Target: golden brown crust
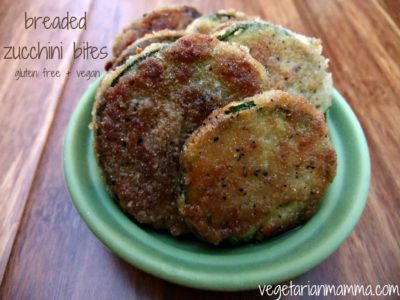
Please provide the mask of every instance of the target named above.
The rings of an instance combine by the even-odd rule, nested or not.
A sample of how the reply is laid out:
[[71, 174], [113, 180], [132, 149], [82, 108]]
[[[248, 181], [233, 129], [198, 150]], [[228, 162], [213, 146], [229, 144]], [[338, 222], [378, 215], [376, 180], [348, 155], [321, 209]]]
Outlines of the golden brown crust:
[[144, 15], [141, 19], [135, 21], [125, 28], [122, 33], [116, 36], [113, 46], [113, 53], [114, 57], [118, 57], [122, 52], [122, 51], [136, 40], [146, 34], [166, 29], [177, 30], [182, 30], [195, 19], [202, 15], [194, 7], [183, 5], [185, 6], [170, 7], [159, 9]]
[[228, 24], [232, 24], [233, 22], [249, 20], [257, 20], [257, 17], [249, 16], [242, 12], [231, 9], [229, 10], [221, 10], [215, 13], [209, 15], [205, 15], [198, 18], [188, 25], [186, 30], [191, 33], [210, 34], [216, 30], [224, 27]]
[[[97, 95], [94, 114], [95, 151], [108, 186], [126, 212], [134, 216], [139, 222], [152, 225], [156, 228], [168, 228], [175, 236], [185, 232], [186, 228], [177, 210], [176, 201], [179, 190], [179, 154], [184, 141], [214, 109], [262, 91], [269, 83], [264, 68], [246, 52], [235, 46], [220, 42], [216, 39], [203, 35], [194, 34], [183, 37], [170, 46], [161, 46], [160, 52], [145, 56], [156, 46], [150, 46], [142, 53], [143, 59], [132, 58], [124, 65], [111, 72], [105, 77]], [[227, 57], [231, 58], [230, 72], [223, 72], [217, 68]], [[241, 88], [231, 87], [233, 79]], [[135, 66], [130, 65], [135, 59], [139, 61]]]
[[328, 136], [328, 129], [322, 114], [301, 97], [292, 95], [281, 91], [270, 91], [247, 99], [243, 102], [232, 103], [213, 112], [200, 128], [195, 131], [185, 143], [180, 160], [184, 176], [183, 183], [186, 187], [178, 202], [179, 210], [192, 230], [209, 242], [217, 244], [225, 240], [248, 240], [254, 238], [263, 239], [302, 224], [315, 213], [327, 188], [334, 178], [336, 170], [336, 154], [330, 143]]

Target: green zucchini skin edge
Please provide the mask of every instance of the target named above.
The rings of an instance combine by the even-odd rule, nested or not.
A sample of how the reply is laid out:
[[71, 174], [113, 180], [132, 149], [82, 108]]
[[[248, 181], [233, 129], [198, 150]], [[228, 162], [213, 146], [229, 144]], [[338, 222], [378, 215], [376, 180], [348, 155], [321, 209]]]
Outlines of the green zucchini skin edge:
[[119, 81], [119, 79], [133, 70], [137, 65], [138, 64], [148, 58], [153, 56], [160, 51], [160, 50], [164, 48], [162, 47], [155, 49], [141, 55], [135, 56], [129, 63], [128, 61], [124, 67], [125, 68], [118, 76], [113, 79], [110, 86], [112, 87], [116, 85]]
[[241, 111], [249, 109], [256, 106], [257, 105], [253, 102], [255, 101], [247, 101], [249, 102], [245, 102], [238, 105], [229, 107], [229, 109], [225, 111], [224, 110], [224, 114], [230, 114], [237, 113]]
[[270, 23], [257, 21], [257, 22], [251, 21], [253, 22], [242, 22], [235, 24], [234, 24], [226, 29], [227, 30], [222, 30], [217, 36], [217, 38], [221, 41], [225, 41], [229, 40], [229, 38], [239, 31], [242, 30], [241, 34], [242, 33], [249, 29], [260, 29], [271, 28], [277, 32], [277, 33], [282, 34], [289, 37], [293, 36], [289, 31], [284, 29], [279, 26], [271, 24]]

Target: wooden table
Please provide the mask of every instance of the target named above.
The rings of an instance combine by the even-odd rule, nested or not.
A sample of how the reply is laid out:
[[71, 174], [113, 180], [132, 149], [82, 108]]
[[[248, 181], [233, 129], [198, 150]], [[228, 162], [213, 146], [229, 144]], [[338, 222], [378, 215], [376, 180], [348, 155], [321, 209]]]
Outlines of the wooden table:
[[[207, 299], [233, 298], [246, 299], [259, 297], [259, 290], [237, 293], [218, 293], [191, 289], [172, 284], [147, 274], [131, 266], [112, 254], [92, 235], [75, 210], [65, 187], [61, 164], [63, 135], [71, 113], [90, 82], [76, 76], [76, 70], [102, 70], [105, 60], [96, 59], [72, 59], [71, 53], [73, 42], [87, 42], [98, 47], [107, 46], [110, 52], [112, 37], [129, 21], [154, 8], [174, 3], [179, 1], [117, 1], [93, 0], [48, 2], [23, 0], [19, 1], [3, 0], [0, 15], [0, 40], [2, 46], [33, 45], [39, 41], [56, 45], [62, 40], [65, 57], [61, 60], [3, 60], [4, 49], [0, 63], [0, 272], [1, 283], [0, 299], [172, 299], [176, 298]], [[342, 246], [330, 257], [316, 268], [295, 279], [294, 284], [400, 284], [400, 120], [400, 2], [396, 0], [350, 1], [311, 0], [241, 1], [199, 0], [190, 2], [205, 13], [222, 8], [235, 8], [287, 27], [295, 31], [322, 39], [326, 56], [330, 58], [330, 68], [333, 74], [335, 86], [348, 100], [361, 122], [369, 144], [372, 166], [372, 179], [368, 203], [359, 224]], [[24, 28], [24, 11], [32, 15], [65, 16], [67, 10], [72, 15], [81, 16], [87, 11], [87, 30], [36, 30]], [[17, 69], [58, 70], [63, 74], [60, 78], [21, 78], [17, 81], [14, 75]]]

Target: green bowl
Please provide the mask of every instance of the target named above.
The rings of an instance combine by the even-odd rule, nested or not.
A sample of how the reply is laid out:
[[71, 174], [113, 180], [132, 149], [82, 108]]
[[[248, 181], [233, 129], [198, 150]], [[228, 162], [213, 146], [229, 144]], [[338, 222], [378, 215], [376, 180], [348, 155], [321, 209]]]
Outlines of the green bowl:
[[88, 126], [91, 121], [91, 112], [98, 80], [87, 89], [71, 118], [65, 137], [63, 159], [65, 177], [69, 192], [76, 208], [90, 229], [109, 249], [137, 268], [169, 281], [191, 287], [204, 289], [232, 291], [236, 290], [257, 289], [259, 284], [275, 284], [295, 277], [316, 266], [334, 252], [350, 233], [359, 220], [366, 202], [370, 180], [370, 161], [367, 143], [358, 120], [344, 98], [335, 90], [333, 96], [333, 104], [327, 116], [332, 141], [337, 153], [338, 164], [337, 175], [324, 198], [317, 214], [303, 226], [272, 239], [259, 243], [228, 247], [215, 247], [201, 242], [193, 238], [175, 238], [164, 232], [160, 232], [138, 225], [121, 211], [106, 190], [94, 157], [92, 144], [93, 135]]

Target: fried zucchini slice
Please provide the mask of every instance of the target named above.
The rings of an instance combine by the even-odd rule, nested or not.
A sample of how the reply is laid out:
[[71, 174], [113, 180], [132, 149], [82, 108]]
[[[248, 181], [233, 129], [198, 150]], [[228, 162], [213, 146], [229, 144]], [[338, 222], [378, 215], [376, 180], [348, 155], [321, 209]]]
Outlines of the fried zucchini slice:
[[216, 245], [224, 241], [244, 242], [253, 239], [261, 240], [278, 234], [302, 224], [315, 214], [326, 191], [336, 174], [336, 154], [328, 136], [328, 130], [323, 114], [302, 97], [277, 90], [272, 90], [246, 99], [242, 102], [234, 102], [214, 111], [200, 127], [189, 137], [184, 146], [180, 158], [182, 174], [182, 192], [178, 200], [178, 208], [190, 228], [203, 239]]
[[123, 29], [122, 33], [121, 33], [115, 37], [112, 48], [114, 57], [118, 57], [128, 46], [138, 39], [146, 34], [166, 29], [177, 30], [184, 30], [192, 21], [201, 16], [201, 13], [194, 7], [183, 5], [184, 6], [169, 7], [158, 9], [146, 14], [144, 14], [142, 18], [133, 22]]
[[261, 62], [274, 80], [274, 88], [303, 96], [312, 103], [315, 107], [324, 112], [328, 109], [331, 104], [332, 92], [332, 77], [328, 70], [328, 60], [321, 55], [322, 49], [321, 41], [319, 39], [311, 38], [292, 32], [280, 26], [261, 21], [245, 21], [243, 22], [236, 22], [216, 33], [215, 36], [220, 40], [239, 44], [248, 47], [252, 56]]
[[182, 37], [173, 44], [152, 44], [141, 53], [129, 58], [125, 64], [108, 73], [103, 80], [97, 94], [93, 113], [94, 147], [98, 163], [103, 173], [106, 183], [122, 208], [139, 222], [158, 228], [168, 229], [176, 236], [187, 230], [175, 204], [179, 193], [179, 155], [184, 141], [203, 121], [214, 109], [263, 91], [269, 87], [270, 82], [263, 66], [246, 51], [237, 46], [222, 42], [205, 35], [193, 34]]

